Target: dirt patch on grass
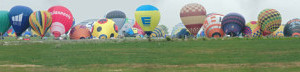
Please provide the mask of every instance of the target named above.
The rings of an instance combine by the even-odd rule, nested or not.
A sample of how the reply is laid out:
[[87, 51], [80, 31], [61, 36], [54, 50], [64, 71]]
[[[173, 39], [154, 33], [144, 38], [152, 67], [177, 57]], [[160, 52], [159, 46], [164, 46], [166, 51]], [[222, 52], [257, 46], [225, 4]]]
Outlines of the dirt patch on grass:
[[273, 54], [271, 55], [276, 54], [283, 54], [296, 53], [298, 52], [299, 54], [300, 51], [296, 50], [294, 51], [269, 51], [263, 52], [259, 52], [259, 54]]
[[269, 67], [286, 68], [296, 67], [300, 67], [300, 62], [290, 62], [288, 63], [259, 63], [251, 64], [247, 63], [241, 64], [201, 64], [185, 65], [168, 65], [152, 64], [104, 64], [100, 65], [98, 64], [86, 65], [89, 67], [123, 67], [140, 68], [188, 68], [195, 67], [212, 68], [217, 68], [221, 69], [228, 68], [244, 68], [242, 67], [251, 68], [256, 68]]
[[29, 64], [21, 65], [12, 65], [6, 64], [8, 65], [0, 65], [0, 67], [14, 67], [12, 68], [17, 67], [42, 67], [42, 65], [33, 65]]

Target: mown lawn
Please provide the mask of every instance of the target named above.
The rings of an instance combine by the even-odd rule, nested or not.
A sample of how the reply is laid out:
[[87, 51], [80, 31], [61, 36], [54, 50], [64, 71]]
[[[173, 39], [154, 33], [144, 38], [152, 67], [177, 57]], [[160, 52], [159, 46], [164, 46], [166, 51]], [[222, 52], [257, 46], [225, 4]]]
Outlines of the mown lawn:
[[223, 40], [195, 40], [157, 41], [148, 42], [144, 40], [140, 41], [110, 41], [104, 42], [92, 40], [88, 41], [50, 41], [42, 40], [37, 42], [29, 41], [0, 41], [0, 72], [201, 72], [273, 72], [300, 72], [300, 41], [299, 37], [294, 39], [274, 39], [252, 40], [241, 39]]

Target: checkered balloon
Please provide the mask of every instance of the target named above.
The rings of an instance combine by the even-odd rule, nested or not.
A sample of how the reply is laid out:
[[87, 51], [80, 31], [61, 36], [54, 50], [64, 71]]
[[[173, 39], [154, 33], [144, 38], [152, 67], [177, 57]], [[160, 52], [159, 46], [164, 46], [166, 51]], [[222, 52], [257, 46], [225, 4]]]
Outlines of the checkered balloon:
[[258, 22], [261, 26], [261, 30], [263, 31], [263, 36], [265, 36], [269, 35], [275, 31], [280, 27], [282, 19], [281, 16], [281, 14], [279, 13], [280, 12], [274, 9], [266, 9], [262, 11], [261, 11], [258, 17]]

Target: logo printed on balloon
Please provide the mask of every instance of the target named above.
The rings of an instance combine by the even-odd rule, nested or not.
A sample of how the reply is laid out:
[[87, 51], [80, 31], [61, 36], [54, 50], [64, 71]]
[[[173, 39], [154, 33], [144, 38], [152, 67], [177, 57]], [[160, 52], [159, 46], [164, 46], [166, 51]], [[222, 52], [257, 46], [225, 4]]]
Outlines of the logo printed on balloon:
[[146, 26], [150, 26], [151, 22], [151, 17], [141, 17], [142, 21], [142, 23]]
[[68, 18], [69, 19], [71, 19], [71, 16], [70, 15], [60, 11], [52, 11], [54, 12], [49, 12], [53, 15], [57, 14], [62, 15]]
[[21, 26], [22, 19], [23, 15], [23, 13], [15, 16], [12, 16], [13, 25]]

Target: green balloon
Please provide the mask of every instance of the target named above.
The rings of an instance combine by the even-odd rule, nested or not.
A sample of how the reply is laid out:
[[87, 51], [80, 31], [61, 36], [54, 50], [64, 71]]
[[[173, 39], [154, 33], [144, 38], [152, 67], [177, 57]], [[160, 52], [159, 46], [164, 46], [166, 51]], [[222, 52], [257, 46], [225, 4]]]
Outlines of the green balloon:
[[11, 26], [9, 18], [9, 12], [7, 11], [0, 11], [0, 34], [4, 34], [10, 27]]

